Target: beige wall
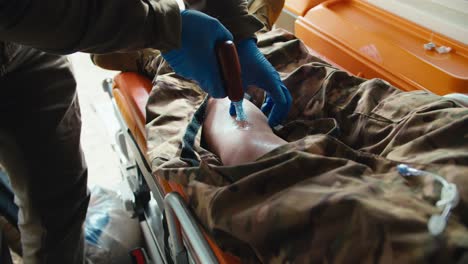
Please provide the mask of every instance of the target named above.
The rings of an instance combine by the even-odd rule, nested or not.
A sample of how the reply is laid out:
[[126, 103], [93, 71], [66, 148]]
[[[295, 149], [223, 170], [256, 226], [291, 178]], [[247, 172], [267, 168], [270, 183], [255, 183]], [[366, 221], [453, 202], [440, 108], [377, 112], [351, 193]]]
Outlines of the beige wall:
[[364, 0], [388, 11], [429, 29], [468, 45], [468, 0]]

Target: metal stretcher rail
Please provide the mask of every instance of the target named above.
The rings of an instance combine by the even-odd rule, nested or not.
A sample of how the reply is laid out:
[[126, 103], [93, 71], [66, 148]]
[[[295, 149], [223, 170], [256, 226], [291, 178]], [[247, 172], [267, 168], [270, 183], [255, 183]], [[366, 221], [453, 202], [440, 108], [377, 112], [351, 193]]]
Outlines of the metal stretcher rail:
[[131, 132], [122, 116], [115, 100], [112, 93], [113, 85], [113, 81], [111, 78], [107, 78], [102, 83], [104, 91], [108, 93], [108, 94], [111, 99], [113, 108], [120, 125], [120, 126], [127, 137], [130, 148], [133, 154], [136, 155], [136, 160], [137, 164], [141, 171], [146, 181], [154, 195], [153, 195], [157, 203], [161, 210], [164, 210], [164, 206], [163, 197], [164, 197], [163, 192], [159, 186], [155, 182], [150, 172], [151, 170], [146, 160], [140, 158], [144, 155], [138, 147], [131, 133]]
[[185, 252], [180, 230], [177, 225], [177, 220], [180, 224], [180, 226], [184, 233], [187, 237], [190, 244], [189, 246], [193, 249], [197, 262], [205, 264], [218, 263], [218, 262], [206, 240], [204, 238], [196, 222], [191, 216], [189, 210], [186, 206], [181, 196], [177, 192], [173, 192], [166, 195], [165, 199], [164, 199], [169, 230], [171, 235], [171, 246], [173, 254], [173, 258], [176, 259], [176, 263], [188, 263], [187, 256]]

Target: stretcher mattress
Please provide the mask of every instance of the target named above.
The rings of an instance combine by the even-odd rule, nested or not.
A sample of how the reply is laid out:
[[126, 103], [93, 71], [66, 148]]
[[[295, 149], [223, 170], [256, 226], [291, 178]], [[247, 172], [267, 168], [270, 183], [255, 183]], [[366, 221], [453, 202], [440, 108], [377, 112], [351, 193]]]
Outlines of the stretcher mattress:
[[146, 112], [145, 108], [148, 100], [148, 95], [152, 88], [152, 82], [147, 78], [137, 73], [129, 72], [118, 74], [114, 79], [114, 84], [113, 95], [118, 106], [125, 121], [140, 149], [145, 154], [147, 150], [146, 143], [146, 135], [145, 128]]

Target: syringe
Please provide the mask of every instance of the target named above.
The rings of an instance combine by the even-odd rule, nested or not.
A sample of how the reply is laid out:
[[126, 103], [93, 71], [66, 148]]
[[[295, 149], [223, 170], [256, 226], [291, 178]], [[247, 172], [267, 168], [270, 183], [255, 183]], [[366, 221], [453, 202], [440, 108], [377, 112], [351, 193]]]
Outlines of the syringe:
[[243, 101], [244, 93], [242, 84], [241, 73], [241, 69], [237, 52], [236, 46], [232, 41], [228, 40], [220, 43], [217, 45], [216, 50], [226, 91], [228, 97], [234, 105], [236, 112], [236, 117], [237, 121], [246, 121], [247, 117], [243, 109]]

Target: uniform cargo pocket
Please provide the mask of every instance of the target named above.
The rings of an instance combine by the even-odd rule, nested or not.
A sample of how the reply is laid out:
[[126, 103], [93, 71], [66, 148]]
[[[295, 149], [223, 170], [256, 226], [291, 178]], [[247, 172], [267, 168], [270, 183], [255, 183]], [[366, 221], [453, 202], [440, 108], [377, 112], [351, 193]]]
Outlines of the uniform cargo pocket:
[[386, 119], [396, 123], [401, 121], [407, 117], [412, 113], [423, 111], [427, 108], [431, 107], [433, 103], [438, 101], [442, 101], [440, 96], [435, 95], [425, 91], [414, 91], [410, 92], [403, 92], [394, 94], [389, 96], [385, 98], [376, 106], [372, 112], [372, 114]]

